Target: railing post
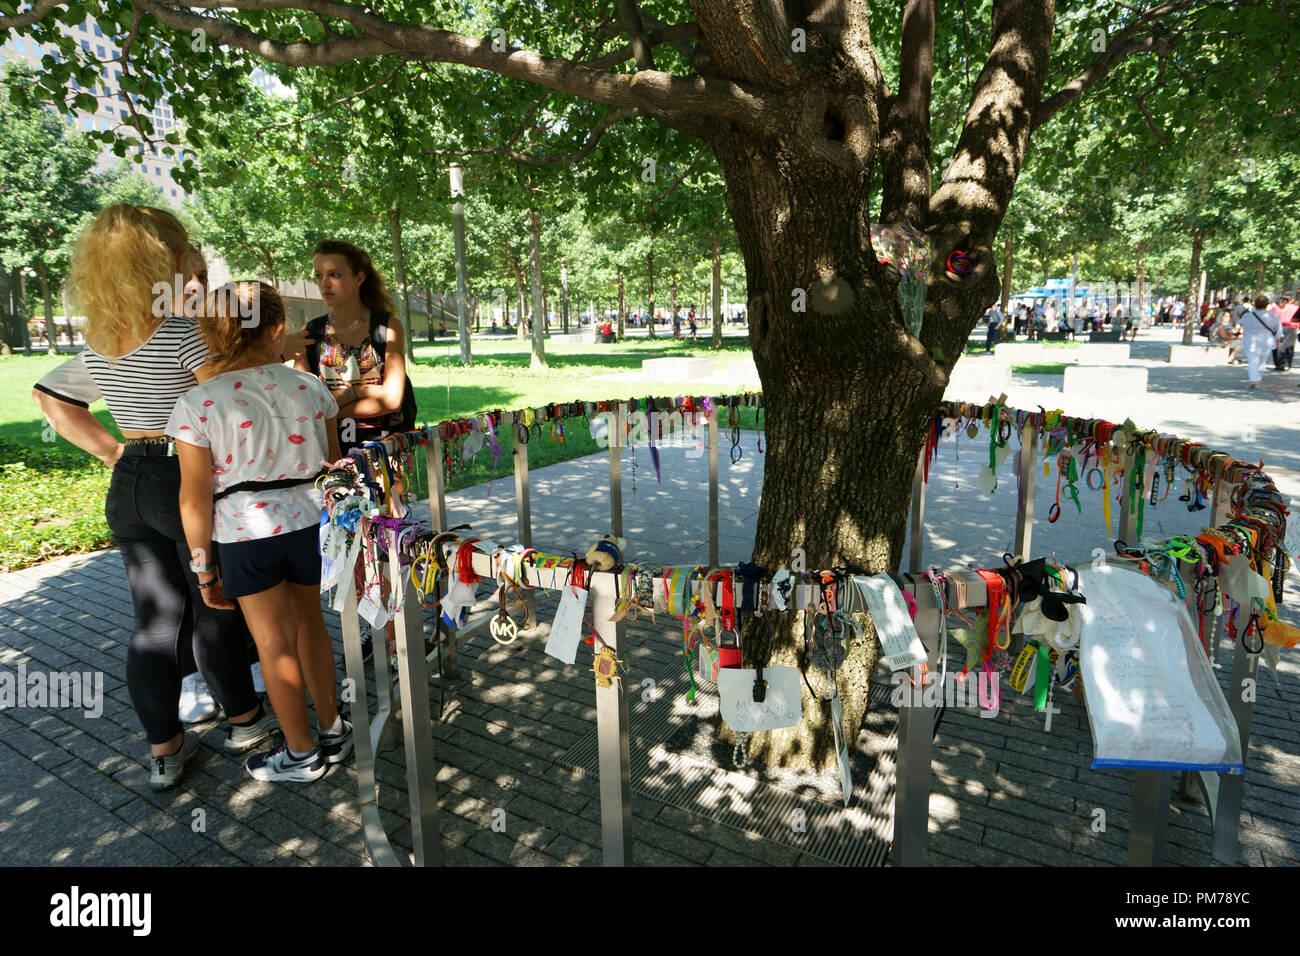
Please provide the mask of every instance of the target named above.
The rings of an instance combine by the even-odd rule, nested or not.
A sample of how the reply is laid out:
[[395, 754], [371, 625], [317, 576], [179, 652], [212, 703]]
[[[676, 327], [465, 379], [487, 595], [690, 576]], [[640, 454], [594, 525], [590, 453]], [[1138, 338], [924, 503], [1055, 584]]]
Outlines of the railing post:
[[[396, 614], [394, 621], [403, 722], [412, 844], [415, 866], [441, 866], [441, 839], [439, 830], [436, 779], [438, 768], [433, 746], [428, 689], [429, 684], [420, 600], [409, 578], [404, 585], [399, 574], [394, 570], [395, 587], [404, 587], [402, 608]], [[395, 540], [389, 552], [390, 569], [399, 568], [399, 553]]]
[[910, 527], [910, 539], [909, 572], [920, 573], [924, 568], [922, 563], [925, 532], [924, 527], [925, 479], [924, 446], [918, 457], [912, 488]]
[[[619, 674], [604, 688], [598, 680], [595, 687], [597, 722], [599, 783], [602, 829], [603, 862], [605, 866], [630, 866], [633, 862], [633, 849], [629, 734], [626, 674]], [[591, 586], [592, 618], [600, 642], [613, 650], [616, 660], [623, 661], [626, 649], [624, 622], [611, 623], [615, 605], [616, 578], [612, 573], [595, 573]]]
[[520, 425], [514, 426], [513, 443], [514, 477], [515, 483], [518, 540], [525, 548], [532, 547], [528, 447], [527, 441], [519, 442], [518, 437]]
[[[1249, 622], [1242, 623], [1239, 610], [1233, 646], [1233, 668], [1228, 694], [1228, 703], [1236, 723], [1241, 743], [1243, 768], [1247, 767], [1255, 693], [1246, 693], [1249, 683], [1257, 680], [1259, 655], [1249, 653], [1242, 647], [1242, 635]], [[1217, 807], [1214, 816], [1214, 860], [1223, 863], [1237, 863], [1239, 825], [1244, 794], [1245, 772], [1241, 774], [1220, 774]]]
[[617, 536], [622, 536], [623, 524], [621, 476], [621, 454], [625, 433], [627, 409], [626, 404], [619, 404], [614, 423], [610, 428], [609, 449], [611, 532]]
[[[425, 448], [425, 457], [428, 481], [430, 518], [432, 528], [438, 531], [445, 531], [448, 527], [445, 498], [445, 476], [443, 470], [443, 443], [436, 425]], [[440, 679], [455, 679], [458, 675], [458, 645], [454, 628], [448, 628], [441, 649], [441, 668]], [[441, 614], [441, 610], [436, 608], [434, 613]]]
[[1133, 805], [1128, 846], [1128, 866], [1159, 866], [1163, 864], [1173, 780], [1173, 773], [1168, 770], [1135, 770]]
[[[1138, 546], [1137, 524], [1137, 508], [1142, 504], [1138, 502], [1130, 503], [1129, 484], [1132, 479], [1131, 471], [1137, 466], [1135, 456], [1126, 449], [1123, 453], [1123, 465], [1121, 486], [1119, 527], [1116, 532], [1117, 540], [1121, 540], [1130, 546]], [[1110, 495], [1111, 489], [1107, 488], [1106, 493]]]
[[718, 476], [718, 409], [714, 407], [709, 414], [708, 429], [709, 453], [709, 568], [717, 568], [719, 563], [719, 499]]
[[1030, 553], [1038, 459], [1039, 437], [1038, 426], [1031, 420], [1022, 425], [1020, 435], [1021, 442], [1019, 477], [1020, 495], [1018, 504], [1013, 552], [1026, 562], [1030, 559]]

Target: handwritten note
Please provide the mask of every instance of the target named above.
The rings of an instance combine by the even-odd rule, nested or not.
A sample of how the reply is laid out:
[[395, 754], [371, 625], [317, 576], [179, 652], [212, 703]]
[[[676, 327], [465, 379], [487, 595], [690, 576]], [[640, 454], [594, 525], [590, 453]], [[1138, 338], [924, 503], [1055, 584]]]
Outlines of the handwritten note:
[[545, 648], [545, 653], [571, 665], [576, 663], [577, 648], [581, 640], [581, 626], [588, 593], [586, 589], [570, 585], [564, 588]]
[[1186, 607], [1165, 588], [1144, 574], [1113, 565], [1080, 570], [1081, 585], [1088, 604], [1080, 606], [1082, 626], [1080, 663], [1094, 745], [1094, 766], [1162, 765], [1172, 769], [1224, 769], [1241, 764], [1240, 742], [1227, 704], [1198, 641]]
[[738, 732], [758, 732], [798, 725], [802, 718], [802, 703], [800, 673], [796, 667], [766, 667], [762, 673], [767, 684], [764, 702], [755, 702], [752, 695], [757, 671], [746, 668], [719, 668], [717, 677], [721, 716], [731, 729]]

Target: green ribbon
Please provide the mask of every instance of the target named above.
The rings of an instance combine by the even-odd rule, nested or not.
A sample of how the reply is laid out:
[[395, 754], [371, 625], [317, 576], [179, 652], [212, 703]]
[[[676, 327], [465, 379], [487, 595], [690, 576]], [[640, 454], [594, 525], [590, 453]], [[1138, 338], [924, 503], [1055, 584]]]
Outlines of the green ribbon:
[[1050, 652], [1045, 645], [1039, 644], [1038, 649], [1037, 665], [1034, 689], [1035, 703], [1035, 710], [1042, 710], [1046, 707], [1048, 691], [1051, 678]]

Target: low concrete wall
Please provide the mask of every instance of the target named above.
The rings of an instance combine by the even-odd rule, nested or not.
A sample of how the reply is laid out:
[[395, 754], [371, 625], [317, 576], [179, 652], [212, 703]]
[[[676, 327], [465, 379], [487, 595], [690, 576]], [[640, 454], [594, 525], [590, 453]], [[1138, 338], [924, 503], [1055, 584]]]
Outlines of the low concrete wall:
[[1148, 370], [1144, 368], [1081, 365], [1065, 368], [1062, 389], [1065, 394], [1114, 397], [1133, 397], [1147, 394]]
[[1023, 364], [1035, 364], [1044, 362], [1044, 345], [1037, 343], [1012, 343], [997, 345], [994, 350], [995, 358], [1000, 362]]
[[1131, 347], [1127, 344], [1084, 344], [1073, 350], [1061, 350], [1071, 353], [1071, 358], [1064, 359], [1080, 365], [1120, 365], [1128, 362], [1131, 357]]
[[643, 361], [641, 369], [643, 376], [649, 380], [671, 382], [688, 382], [709, 377], [713, 370], [713, 361], [708, 358], [684, 358], [662, 358]]
[[1012, 366], [1006, 362], [993, 362], [966, 357], [958, 361], [954, 368], [944, 398], [961, 401], [982, 402], [990, 396], [996, 397], [1009, 391], [1012, 380]]

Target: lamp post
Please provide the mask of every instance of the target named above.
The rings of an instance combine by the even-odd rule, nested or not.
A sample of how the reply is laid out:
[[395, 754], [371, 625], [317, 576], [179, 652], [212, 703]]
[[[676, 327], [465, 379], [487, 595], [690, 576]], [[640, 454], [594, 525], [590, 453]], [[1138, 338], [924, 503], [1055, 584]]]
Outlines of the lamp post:
[[[464, 222], [465, 210], [463, 201], [454, 201], [452, 207], [458, 307], [457, 306], [461, 363], [465, 365], [472, 364], [469, 333], [466, 312], [466, 276]], [[450, 165], [450, 185], [452, 198], [458, 200], [464, 196], [462, 168], [457, 162]]]

